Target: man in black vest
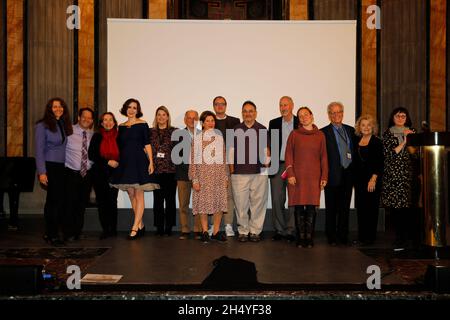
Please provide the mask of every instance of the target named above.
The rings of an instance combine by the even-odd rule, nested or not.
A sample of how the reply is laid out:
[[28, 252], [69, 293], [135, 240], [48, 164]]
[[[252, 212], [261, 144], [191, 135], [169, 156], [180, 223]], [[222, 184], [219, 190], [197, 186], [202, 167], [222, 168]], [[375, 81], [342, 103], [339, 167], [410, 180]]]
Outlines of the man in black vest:
[[343, 124], [344, 107], [342, 103], [338, 102], [331, 102], [327, 108], [329, 118], [331, 123], [327, 126], [321, 129], [325, 135], [326, 139], [329, 170], [329, 178], [325, 190], [326, 222], [326, 233], [329, 245], [335, 246], [338, 242], [344, 245], [348, 245], [349, 217], [349, 212], [353, 186], [352, 163], [354, 152], [354, 147], [353, 143], [355, 135], [355, 131], [353, 127]]

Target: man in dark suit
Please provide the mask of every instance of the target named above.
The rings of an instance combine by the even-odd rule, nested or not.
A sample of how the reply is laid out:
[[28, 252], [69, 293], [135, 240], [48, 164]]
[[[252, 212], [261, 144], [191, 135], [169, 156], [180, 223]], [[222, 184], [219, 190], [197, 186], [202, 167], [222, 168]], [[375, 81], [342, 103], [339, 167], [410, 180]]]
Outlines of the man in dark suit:
[[[285, 209], [287, 180], [282, 180], [281, 175], [285, 169], [284, 159], [287, 140], [291, 131], [298, 127], [298, 119], [293, 113], [294, 104], [292, 98], [287, 96], [280, 97], [279, 106], [281, 117], [270, 120], [269, 127], [269, 136], [277, 129], [279, 137], [278, 144], [278, 150], [272, 150], [272, 160], [280, 159], [277, 173], [270, 176], [272, 208], [272, 217], [275, 234], [272, 239], [272, 240], [276, 241], [284, 238], [289, 241], [295, 241], [294, 208]], [[274, 157], [274, 152], [278, 152], [278, 156]]]
[[329, 244], [335, 246], [338, 242], [345, 245], [348, 245], [349, 218], [350, 205], [353, 185], [352, 166], [352, 162], [354, 154], [354, 146], [353, 144], [355, 132], [354, 128], [342, 123], [343, 119], [344, 107], [342, 103], [338, 102], [333, 102], [328, 105], [327, 111], [331, 123], [327, 126], [321, 129], [326, 137], [327, 150], [329, 169], [329, 176], [328, 183], [325, 189], [326, 223], [326, 233]]

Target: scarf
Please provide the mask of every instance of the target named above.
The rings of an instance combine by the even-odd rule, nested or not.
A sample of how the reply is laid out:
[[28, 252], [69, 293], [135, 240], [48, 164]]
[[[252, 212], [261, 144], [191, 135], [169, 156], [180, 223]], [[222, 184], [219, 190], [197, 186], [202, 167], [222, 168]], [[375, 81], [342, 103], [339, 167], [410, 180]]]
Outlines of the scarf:
[[100, 146], [100, 154], [102, 158], [109, 160], [114, 160], [118, 161], [119, 159], [119, 151], [118, 146], [116, 140], [118, 133], [117, 128], [114, 128], [108, 131], [103, 128], [100, 128], [100, 133], [102, 136], [102, 140]]

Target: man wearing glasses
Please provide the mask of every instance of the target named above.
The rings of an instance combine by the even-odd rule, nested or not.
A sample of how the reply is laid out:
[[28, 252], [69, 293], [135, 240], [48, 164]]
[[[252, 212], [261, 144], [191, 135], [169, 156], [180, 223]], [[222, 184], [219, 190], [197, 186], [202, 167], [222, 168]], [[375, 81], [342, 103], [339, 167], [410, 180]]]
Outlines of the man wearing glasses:
[[326, 225], [326, 233], [329, 245], [335, 246], [338, 242], [343, 245], [348, 245], [349, 219], [349, 213], [353, 184], [352, 167], [352, 163], [354, 152], [353, 142], [355, 137], [355, 131], [353, 127], [343, 124], [344, 107], [342, 103], [338, 102], [332, 102], [327, 106], [328, 116], [331, 123], [327, 126], [321, 129], [326, 138], [329, 172], [328, 183], [325, 189]]
[[[221, 131], [226, 145], [226, 129], [234, 129], [234, 127], [240, 124], [240, 120], [238, 118], [230, 116], [226, 114], [227, 103], [225, 98], [221, 96], [218, 96], [213, 99], [213, 105], [214, 111], [216, 115], [216, 121], [215, 128]], [[228, 197], [227, 201], [228, 205], [228, 212], [223, 217], [224, 222], [225, 226], [225, 231], [226, 235], [231, 237], [235, 235], [233, 228], [234, 214], [235, 204], [233, 199], [231, 183], [228, 183]]]

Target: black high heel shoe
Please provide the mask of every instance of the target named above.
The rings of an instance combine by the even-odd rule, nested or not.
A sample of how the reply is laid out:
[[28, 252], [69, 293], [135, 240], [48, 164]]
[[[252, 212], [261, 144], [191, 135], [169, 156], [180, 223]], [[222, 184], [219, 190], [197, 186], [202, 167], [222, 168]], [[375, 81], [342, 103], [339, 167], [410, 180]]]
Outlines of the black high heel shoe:
[[[130, 232], [130, 233], [127, 238], [129, 240], [135, 240], [139, 238], [140, 234], [139, 235], [139, 230], [132, 229]], [[135, 232], [135, 235], [133, 236], [130, 234], [132, 233]]]
[[145, 225], [140, 229], [138, 231], [139, 236], [144, 236], [145, 234], [146, 229], [145, 231]]

